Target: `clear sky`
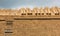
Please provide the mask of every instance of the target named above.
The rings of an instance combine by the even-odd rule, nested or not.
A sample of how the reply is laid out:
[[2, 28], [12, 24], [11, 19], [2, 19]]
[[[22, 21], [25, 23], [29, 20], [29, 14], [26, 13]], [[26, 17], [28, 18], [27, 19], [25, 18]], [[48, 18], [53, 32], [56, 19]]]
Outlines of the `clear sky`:
[[47, 7], [56, 6], [60, 6], [60, 0], [0, 0], [0, 8], [13, 8], [26, 7], [32, 7], [30, 8], [35, 7], [42, 7], [49, 6]]

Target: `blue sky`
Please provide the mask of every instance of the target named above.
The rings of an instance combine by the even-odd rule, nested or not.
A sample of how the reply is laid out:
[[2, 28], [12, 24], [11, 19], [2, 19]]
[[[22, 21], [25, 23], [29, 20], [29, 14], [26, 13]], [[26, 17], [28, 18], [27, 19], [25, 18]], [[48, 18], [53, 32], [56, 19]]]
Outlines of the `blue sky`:
[[59, 8], [60, 4], [60, 0], [0, 0], [0, 8], [13, 8], [26, 7], [31, 7], [29, 8], [38, 7], [44, 7], [49, 6], [47, 7], [58, 6]]

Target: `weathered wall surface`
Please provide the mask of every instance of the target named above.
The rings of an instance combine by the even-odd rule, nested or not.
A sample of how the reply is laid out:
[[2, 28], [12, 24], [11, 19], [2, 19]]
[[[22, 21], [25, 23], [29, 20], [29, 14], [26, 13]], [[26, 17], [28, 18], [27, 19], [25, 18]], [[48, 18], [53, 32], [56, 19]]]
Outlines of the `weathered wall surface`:
[[[60, 36], [60, 20], [52, 20], [54, 19], [50, 20], [14, 20], [12, 16], [12, 18], [8, 16], [7, 18], [7, 16], [3, 17], [1, 15], [0, 20], [0, 36]], [[15, 18], [16, 18], [16, 17], [15, 16]]]

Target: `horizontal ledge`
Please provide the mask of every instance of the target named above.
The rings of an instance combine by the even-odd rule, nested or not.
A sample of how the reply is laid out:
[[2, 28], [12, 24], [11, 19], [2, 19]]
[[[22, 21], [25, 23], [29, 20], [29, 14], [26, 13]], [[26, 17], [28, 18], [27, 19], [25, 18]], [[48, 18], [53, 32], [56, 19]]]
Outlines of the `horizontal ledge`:
[[60, 18], [14, 18], [14, 20], [60, 20]]
[[4, 20], [0, 20], [1, 21], [6, 21]]

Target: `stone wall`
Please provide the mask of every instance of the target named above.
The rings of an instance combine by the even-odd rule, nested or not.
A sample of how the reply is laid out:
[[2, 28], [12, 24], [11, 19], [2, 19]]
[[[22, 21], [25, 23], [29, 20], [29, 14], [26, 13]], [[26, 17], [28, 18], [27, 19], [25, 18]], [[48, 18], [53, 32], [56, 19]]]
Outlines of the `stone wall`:
[[[55, 18], [57, 18], [57, 19], [48, 19], [49, 17], [45, 17], [47, 16], [43, 17], [20, 17], [14, 16], [16, 17], [12, 16], [0, 16], [0, 36], [60, 36], [60, 18], [56, 16]], [[32, 19], [31, 21], [31, 18], [40, 18], [38, 19]], [[15, 18], [19, 18], [21, 19], [16, 20], [18, 19], [13, 19]], [[22, 18], [28, 18], [30, 19], [25, 19], [27, 20], [23, 19]], [[45, 21], [44, 17], [45, 18], [47, 18]], [[54, 18], [55, 17], [50, 17], [51, 18]], [[42, 19], [41, 21], [41, 18], [44, 18]]]

